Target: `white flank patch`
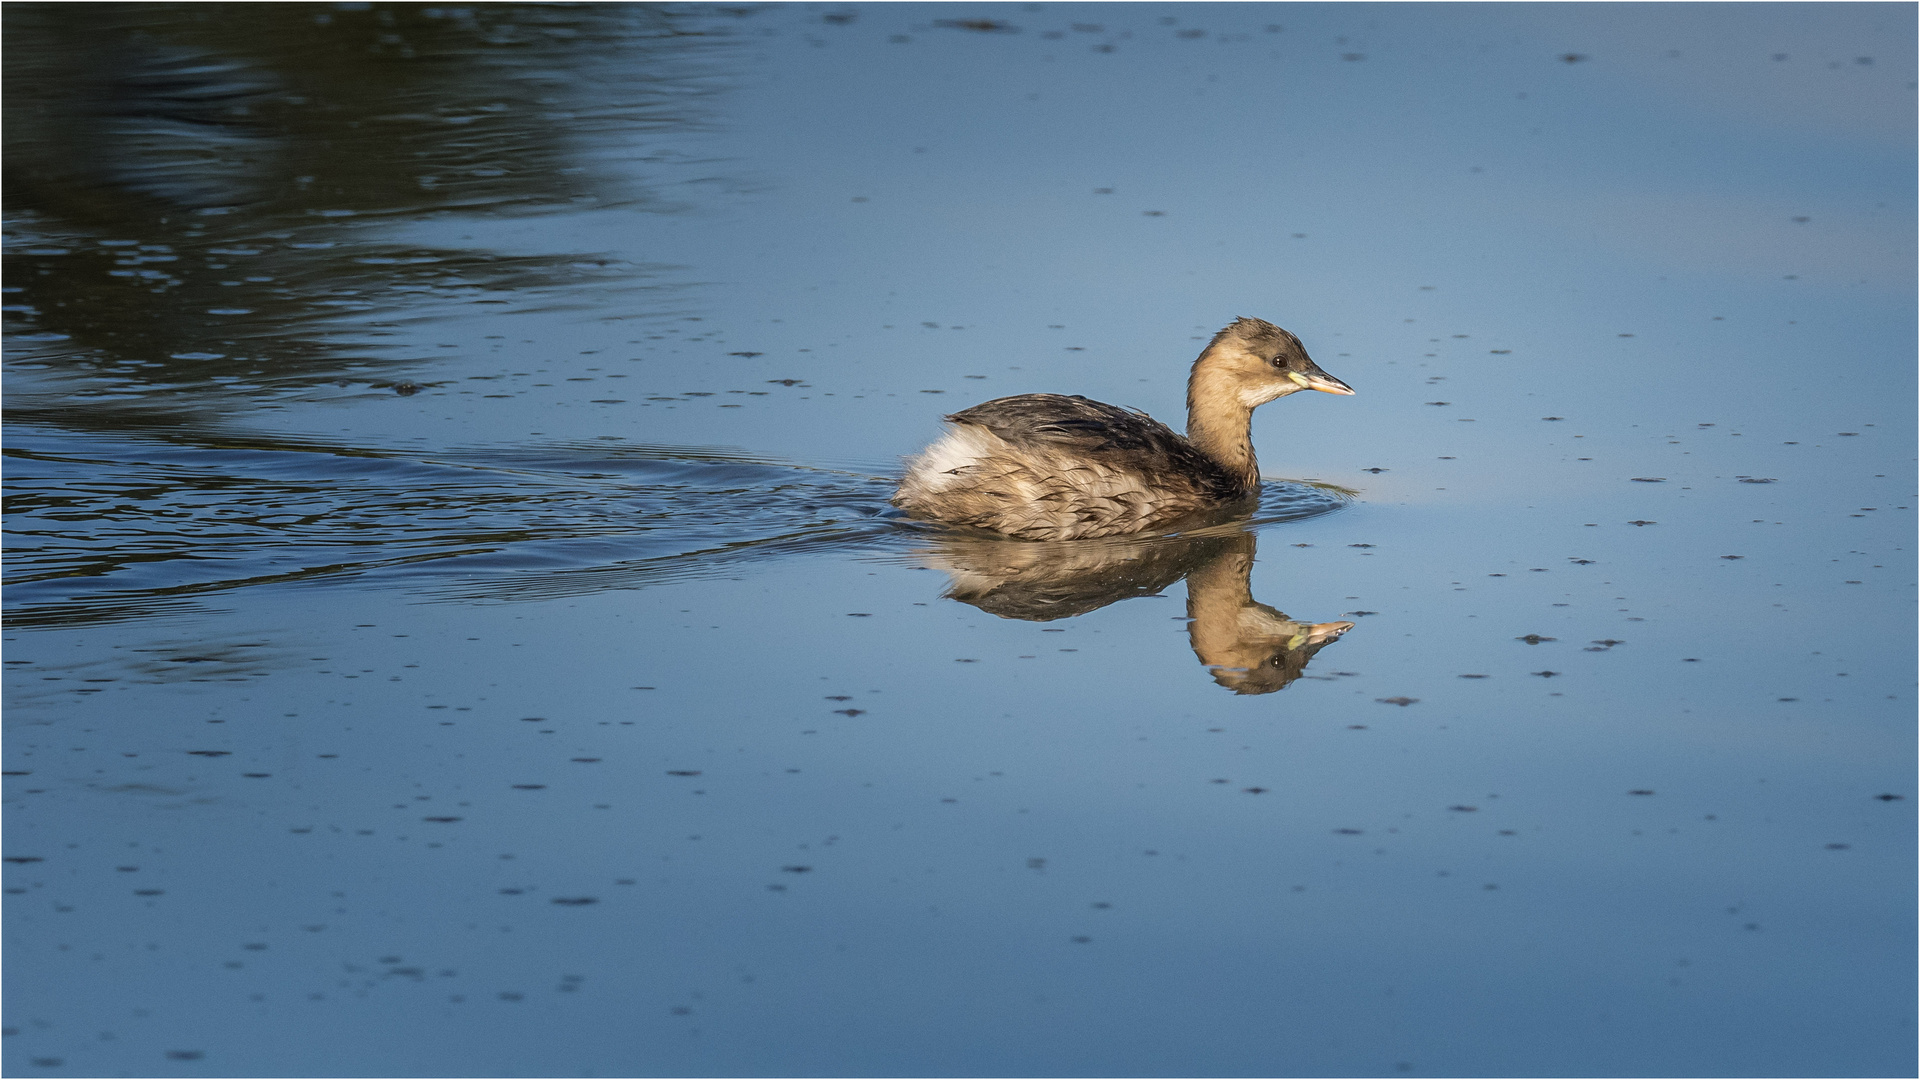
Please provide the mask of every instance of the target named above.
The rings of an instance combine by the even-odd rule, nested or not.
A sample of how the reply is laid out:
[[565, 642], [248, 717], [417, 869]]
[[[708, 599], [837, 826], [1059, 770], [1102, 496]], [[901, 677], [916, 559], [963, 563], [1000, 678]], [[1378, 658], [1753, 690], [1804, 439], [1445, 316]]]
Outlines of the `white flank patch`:
[[963, 424], [955, 427], [928, 448], [912, 462], [909, 471], [910, 479], [929, 491], [938, 491], [962, 479], [967, 471], [984, 460], [1007, 449], [1003, 441], [984, 428]]

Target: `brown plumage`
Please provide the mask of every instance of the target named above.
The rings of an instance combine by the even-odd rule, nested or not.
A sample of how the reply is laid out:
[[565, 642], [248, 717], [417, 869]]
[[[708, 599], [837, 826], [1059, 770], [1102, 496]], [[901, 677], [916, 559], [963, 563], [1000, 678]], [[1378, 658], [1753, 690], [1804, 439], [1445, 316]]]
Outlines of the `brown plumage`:
[[1318, 368], [1294, 335], [1260, 319], [1240, 318], [1217, 333], [1194, 363], [1189, 379], [1187, 436], [1183, 437], [1143, 413], [1074, 396], [1032, 394], [993, 400], [944, 418], [953, 426], [947, 435], [912, 460], [892, 502], [913, 516], [987, 529], [1028, 540], [1067, 540], [1140, 532], [1190, 515], [1227, 508], [1257, 492], [1260, 475], [1250, 439], [1250, 413], [1261, 404], [1303, 389], [1352, 395], [1352, 388]]

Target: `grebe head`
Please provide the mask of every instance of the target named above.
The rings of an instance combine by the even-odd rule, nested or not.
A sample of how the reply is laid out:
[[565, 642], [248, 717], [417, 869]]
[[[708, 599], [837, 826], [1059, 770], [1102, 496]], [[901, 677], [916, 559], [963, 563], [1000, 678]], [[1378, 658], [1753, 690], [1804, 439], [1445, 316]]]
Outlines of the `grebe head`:
[[1241, 317], [1217, 333], [1195, 364], [1195, 377], [1204, 375], [1208, 393], [1229, 393], [1248, 409], [1301, 390], [1313, 390], [1346, 396], [1355, 393], [1347, 384], [1319, 369], [1295, 335], [1264, 320]]

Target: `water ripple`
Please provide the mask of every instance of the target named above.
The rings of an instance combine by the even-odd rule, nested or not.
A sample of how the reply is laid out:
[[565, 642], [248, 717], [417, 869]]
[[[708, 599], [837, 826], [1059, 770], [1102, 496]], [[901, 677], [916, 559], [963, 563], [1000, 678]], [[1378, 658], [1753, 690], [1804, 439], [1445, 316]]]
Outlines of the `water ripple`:
[[531, 597], [561, 588], [535, 579], [592, 571], [593, 588], [682, 576], [719, 563], [826, 544], [846, 545], [892, 528], [883, 519], [892, 482], [877, 476], [804, 467], [717, 449], [603, 443], [412, 453], [243, 436], [217, 437], [181, 433], [126, 439], [17, 427], [6, 450], [10, 469], [8, 622], [18, 626], [110, 621], [202, 608], [213, 595], [253, 586], [356, 581], [433, 583], [440, 592]]

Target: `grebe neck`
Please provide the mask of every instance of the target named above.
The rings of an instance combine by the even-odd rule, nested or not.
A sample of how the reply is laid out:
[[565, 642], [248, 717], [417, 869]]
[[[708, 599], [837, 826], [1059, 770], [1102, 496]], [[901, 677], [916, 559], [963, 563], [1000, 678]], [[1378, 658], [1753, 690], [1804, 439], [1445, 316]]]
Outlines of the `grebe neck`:
[[1210, 369], [1203, 358], [1196, 364], [1189, 380], [1187, 437], [1189, 442], [1233, 478], [1242, 492], [1251, 492], [1259, 486], [1259, 471], [1250, 435], [1250, 423], [1253, 407], [1242, 400], [1236, 381], [1226, 372]]

